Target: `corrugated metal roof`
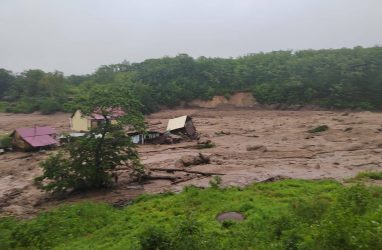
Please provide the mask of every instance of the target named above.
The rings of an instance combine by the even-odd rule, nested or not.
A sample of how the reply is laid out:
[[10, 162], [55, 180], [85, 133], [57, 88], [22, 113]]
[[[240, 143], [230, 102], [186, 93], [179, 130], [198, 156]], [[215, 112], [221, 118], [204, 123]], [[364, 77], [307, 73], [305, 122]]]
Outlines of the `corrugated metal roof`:
[[51, 136], [56, 134], [55, 130], [51, 127], [45, 126], [46, 127], [20, 128], [16, 129], [16, 131], [24, 141], [25, 141], [29, 144], [34, 147], [48, 146], [51, 145], [59, 143]]
[[49, 135], [56, 134], [55, 130], [53, 128], [46, 126], [42, 127], [37, 127], [27, 128], [25, 127], [16, 129], [16, 132], [22, 137], [38, 136], [45, 135]]
[[171, 119], [168, 122], [167, 129], [165, 130], [170, 131], [175, 130], [184, 127], [188, 116], [186, 115], [184, 116], [183, 116]]
[[24, 137], [23, 136], [23, 140], [24, 140], [29, 144], [34, 147], [39, 147], [53, 145], [58, 143], [57, 141], [50, 136], [48, 135], [44, 135], [40, 136]]

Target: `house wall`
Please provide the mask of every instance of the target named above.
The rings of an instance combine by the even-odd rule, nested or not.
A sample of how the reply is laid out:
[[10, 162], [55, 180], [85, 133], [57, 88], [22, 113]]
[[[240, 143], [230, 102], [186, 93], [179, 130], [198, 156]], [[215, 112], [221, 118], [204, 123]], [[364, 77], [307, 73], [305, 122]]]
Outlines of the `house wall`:
[[90, 129], [90, 120], [88, 117], [84, 116], [82, 116], [82, 114], [80, 110], [77, 110], [71, 119], [71, 130], [78, 131], [89, 131]]
[[151, 143], [153, 139], [154, 139], [160, 136], [162, 134], [154, 132], [150, 132], [146, 135], [141, 134], [129, 135], [129, 138], [130, 136], [132, 142], [136, 144], [149, 143]]
[[[89, 119], [88, 121], [90, 124], [91, 129], [95, 129], [96, 128], [102, 124], [102, 122], [106, 122], [103, 120], [91, 120]], [[117, 120], [113, 119], [109, 121], [111, 122], [110, 123], [113, 125], [117, 124]]]
[[12, 146], [16, 148], [25, 150], [33, 148], [29, 145], [29, 144], [25, 142], [17, 132], [16, 131], [13, 135], [12, 140]]
[[197, 139], [198, 137], [195, 126], [193, 124], [192, 120], [188, 120], [185, 125], [185, 129], [187, 133], [190, 137], [192, 139]]

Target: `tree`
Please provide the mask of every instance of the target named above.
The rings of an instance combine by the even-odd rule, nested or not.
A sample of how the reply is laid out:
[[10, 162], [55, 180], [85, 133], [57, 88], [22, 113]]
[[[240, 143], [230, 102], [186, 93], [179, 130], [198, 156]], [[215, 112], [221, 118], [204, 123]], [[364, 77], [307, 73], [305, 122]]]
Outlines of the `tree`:
[[[124, 132], [123, 127], [128, 125], [134, 128], [138, 131], [144, 131], [144, 123], [142, 114], [139, 112], [140, 104], [133, 97], [128, 89], [124, 87], [95, 87], [79, 100], [82, 112], [86, 115], [90, 115], [94, 112], [104, 117], [103, 122], [84, 137], [74, 142], [70, 143], [61, 151], [57, 154], [50, 157], [40, 165], [43, 169], [43, 175], [35, 179], [37, 183], [43, 189], [57, 193], [62, 193], [70, 189], [82, 190], [85, 189], [109, 187], [113, 184], [113, 178], [117, 167], [122, 166], [127, 166], [131, 168], [131, 172], [134, 177], [139, 178], [144, 174], [143, 168], [140, 162], [135, 146]], [[116, 123], [112, 122], [117, 110], [122, 115], [116, 118]]]
[[0, 68], [0, 99], [5, 96], [6, 92], [10, 89], [12, 82], [13, 84], [14, 78], [14, 76], [10, 73], [12, 72]]
[[64, 90], [64, 80], [63, 73], [58, 71], [53, 72], [55, 73], [47, 73], [43, 76], [39, 82], [39, 86], [40, 85], [42, 90], [46, 92], [51, 99], [63, 94]]

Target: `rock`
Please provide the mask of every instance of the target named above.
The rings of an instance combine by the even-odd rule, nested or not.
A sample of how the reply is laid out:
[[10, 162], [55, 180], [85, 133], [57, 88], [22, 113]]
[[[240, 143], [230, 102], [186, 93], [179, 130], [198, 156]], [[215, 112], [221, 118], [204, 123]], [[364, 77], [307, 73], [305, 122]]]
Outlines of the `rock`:
[[352, 145], [346, 148], [346, 150], [350, 151], [354, 151], [359, 150], [363, 148], [363, 145], [361, 144], [355, 144], [357, 145]]
[[264, 183], [273, 182], [281, 180], [290, 179], [289, 177], [280, 175], [275, 175], [277, 176], [273, 176], [266, 179], [260, 182]]
[[160, 121], [153, 121], [155, 122], [151, 122], [150, 125], [160, 125], [163, 123]]
[[246, 150], [249, 151], [255, 151], [266, 152], [267, 150], [267, 148], [263, 145], [247, 145]]
[[287, 141], [289, 139], [286, 137], [282, 137], [281, 141], [282, 140], [283, 141]]
[[207, 139], [202, 139], [204, 140], [200, 140], [196, 143], [200, 145], [201, 144], [211, 144], [211, 140]]
[[220, 222], [227, 221], [227, 220], [232, 221], [242, 221], [246, 218], [245, 217], [243, 214], [236, 212], [225, 212], [217, 215], [216, 219]]
[[320, 169], [320, 164], [316, 164], [315, 169]]
[[208, 164], [210, 163], [210, 157], [200, 153], [197, 155], [185, 155], [180, 158], [182, 159], [177, 160], [175, 163], [175, 167], [179, 168], [191, 166], [193, 165]]

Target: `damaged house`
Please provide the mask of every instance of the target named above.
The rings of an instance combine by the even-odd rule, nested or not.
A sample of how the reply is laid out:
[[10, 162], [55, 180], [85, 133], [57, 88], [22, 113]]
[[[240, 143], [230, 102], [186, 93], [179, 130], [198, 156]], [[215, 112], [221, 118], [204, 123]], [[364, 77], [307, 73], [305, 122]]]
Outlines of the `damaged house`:
[[[82, 110], [76, 110], [72, 115], [70, 118], [70, 126], [71, 130], [81, 132], [87, 132], [97, 127], [101, 123], [105, 121], [105, 117], [101, 115], [96, 112], [92, 113], [90, 116], [86, 116], [80, 111]], [[110, 117], [107, 117], [110, 119], [112, 123], [116, 123], [116, 119], [124, 115], [125, 114], [123, 110], [119, 109], [114, 109], [111, 113]]]
[[138, 131], [132, 131], [127, 133], [133, 143], [138, 144], [152, 143], [153, 144], [160, 144], [158, 140], [158, 138], [162, 136], [164, 134], [157, 131], [156, 131], [148, 130], [150, 131], [146, 131], [146, 133], [136, 132]]
[[185, 115], [180, 117], [174, 118], [169, 120], [168, 123], [166, 131], [183, 137], [187, 137], [191, 139], [198, 139], [199, 137], [197, 133], [196, 129], [190, 116]]
[[58, 142], [56, 139], [56, 133], [54, 129], [48, 126], [40, 127], [35, 126], [31, 128], [18, 128], [10, 135], [12, 139], [12, 146], [19, 149], [24, 150], [30, 150], [46, 148], [54, 146], [58, 144]]

